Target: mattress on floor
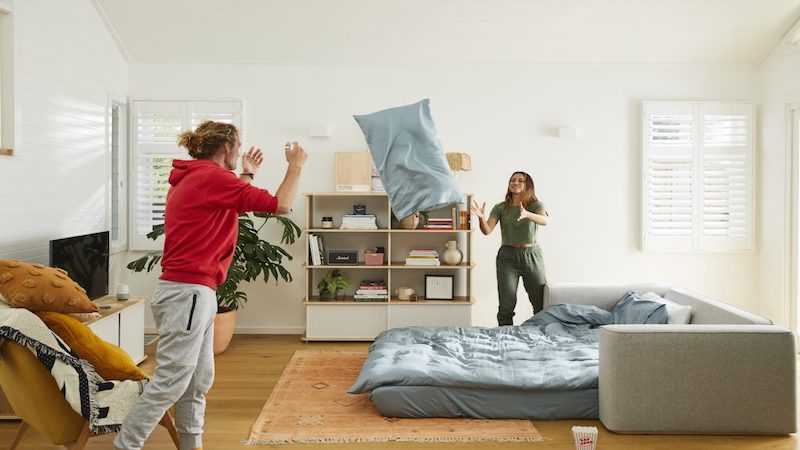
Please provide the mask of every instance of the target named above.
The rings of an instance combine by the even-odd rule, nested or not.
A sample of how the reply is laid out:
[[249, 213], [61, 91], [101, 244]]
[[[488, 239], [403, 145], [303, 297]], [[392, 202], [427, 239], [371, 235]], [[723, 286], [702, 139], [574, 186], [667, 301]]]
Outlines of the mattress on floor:
[[391, 417], [429, 418], [436, 417], [463, 417], [499, 419], [506, 418], [552, 420], [561, 419], [599, 419], [598, 389], [568, 390], [525, 390], [466, 388], [426, 386], [382, 386], [371, 391], [370, 396], [373, 403], [384, 416]]

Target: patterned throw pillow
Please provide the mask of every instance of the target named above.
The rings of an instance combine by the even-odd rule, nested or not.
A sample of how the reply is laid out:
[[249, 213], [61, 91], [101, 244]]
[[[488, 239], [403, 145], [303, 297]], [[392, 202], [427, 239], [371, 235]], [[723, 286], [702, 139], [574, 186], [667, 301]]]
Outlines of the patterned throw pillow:
[[99, 312], [98, 306], [90, 301], [84, 289], [71, 279], [63, 269], [53, 268], [38, 264], [25, 263], [18, 260], [0, 260], [0, 291], [8, 304], [14, 307], [24, 308], [33, 311], [54, 311], [67, 313], [90, 312]]
[[124, 350], [98, 337], [90, 328], [68, 315], [50, 311], [42, 311], [35, 313], [47, 326], [66, 343], [79, 358], [89, 361], [100, 376], [106, 380], [141, 380], [148, 377], [136, 365]]

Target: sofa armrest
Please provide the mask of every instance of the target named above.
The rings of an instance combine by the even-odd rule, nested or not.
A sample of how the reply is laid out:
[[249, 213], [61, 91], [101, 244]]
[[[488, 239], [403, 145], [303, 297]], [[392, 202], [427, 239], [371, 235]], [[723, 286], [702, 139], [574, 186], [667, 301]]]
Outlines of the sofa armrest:
[[791, 330], [771, 325], [609, 325], [599, 330], [599, 416], [605, 427], [617, 433], [740, 434], [787, 434], [796, 432], [796, 368], [795, 339]]

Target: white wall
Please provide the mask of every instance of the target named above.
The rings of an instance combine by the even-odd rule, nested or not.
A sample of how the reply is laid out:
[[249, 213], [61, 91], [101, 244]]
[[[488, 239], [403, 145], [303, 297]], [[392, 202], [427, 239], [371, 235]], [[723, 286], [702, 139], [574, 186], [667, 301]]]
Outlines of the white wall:
[[0, 258], [17, 258], [44, 263], [48, 263], [48, 241], [54, 238], [108, 229], [109, 152], [107, 142], [107, 109], [110, 98], [124, 99], [127, 91], [127, 64], [89, 0], [17, 0], [12, 3], [12, 8], [14, 56], [15, 157], [0, 156], [0, 203], [3, 209], [0, 224]]
[[[731, 100], [758, 101], [757, 70], [740, 66], [591, 66], [563, 65], [520, 66], [510, 65], [294, 66], [130, 64], [129, 92], [132, 99], [245, 99], [244, 146], [257, 145], [267, 152], [266, 167], [255, 181], [258, 186], [275, 189], [285, 168], [281, 150], [284, 140], [298, 139], [310, 153], [300, 192], [333, 191], [333, 152], [366, 150], [365, 141], [351, 115], [411, 103], [428, 96], [446, 150], [470, 153], [475, 170], [462, 176], [463, 188], [490, 203], [502, 201], [509, 175], [516, 170], [527, 170], [535, 179], [538, 194], [550, 210], [550, 223], [540, 234], [549, 281], [661, 281], [683, 286], [750, 310], [758, 303], [755, 253], [695, 254], [661, 254], [640, 252], [641, 108], [642, 100]], [[305, 249], [299, 244], [290, 249], [296, 258], [288, 267], [297, 279], [293, 284], [248, 286], [250, 300], [238, 321], [238, 332], [300, 332], [304, 327], [303, 295], [301, 262]], [[493, 259], [501, 240], [497, 230], [492, 236], [475, 235], [475, 325], [494, 325], [497, 302]], [[149, 295], [155, 283], [155, 275], [123, 274], [136, 294]], [[334, 125], [334, 137], [327, 139], [307, 138], [311, 124]], [[579, 127], [582, 137], [571, 142], [555, 138], [557, 126]], [[305, 218], [304, 202], [298, 201], [291, 217], [303, 227]], [[529, 318], [530, 306], [521, 301], [516, 322]]]
[[760, 85], [762, 89], [761, 126], [760, 190], [758, 199], [760, 206], [759, 217], [761, 224], [758, 235], [759, 259], [759, 293], [754, 310], [786, 326], [791, 325], [790, 310], [790, 269], [791, 227], [790, 222], [791, 180], [789, 171], [791, 159], [790, 142], [787, 138], [787, 106], [794, 102], [800, 102], [800, 46], [789, 47], [782, 41], [760, 68]]

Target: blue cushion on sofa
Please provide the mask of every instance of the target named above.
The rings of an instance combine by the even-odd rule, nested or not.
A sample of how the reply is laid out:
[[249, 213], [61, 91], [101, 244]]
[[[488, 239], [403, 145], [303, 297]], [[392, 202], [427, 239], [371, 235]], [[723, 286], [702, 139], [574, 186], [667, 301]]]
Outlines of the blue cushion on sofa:
[[401, 219], [418, 211], [427, 211], [463, 201], [463, 195], [458, 184], [449, 168], [430, 110], [428, 98], [414, 104], [392, 108], [369, 114], [354, 116], [364, 135], [397, 219]]
[[612, 311], [613, 319], [613, 324], [666, 324], [668, 320], [668, 315], [666, 307], [663, 303], [643, 299], [631, 290], [624, 295], [620, 301], [615, 305]]

